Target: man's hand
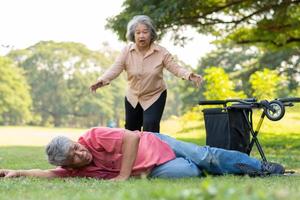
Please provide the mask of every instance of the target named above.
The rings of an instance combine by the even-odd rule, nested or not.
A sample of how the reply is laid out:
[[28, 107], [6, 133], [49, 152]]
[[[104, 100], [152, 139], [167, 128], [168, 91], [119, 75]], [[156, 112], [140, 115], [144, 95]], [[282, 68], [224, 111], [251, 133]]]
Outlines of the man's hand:
[[130, 177], [128, 176], [123, 176], [119, 175], [116, 177], [109, 180], [114, 181], [124, 181], [128, 179]]
[[99, 79], [96, 83], [91, 85], [90, 87], [90, 91], [94, 93], [95, 93], [97, 89], [106, 85], [108, 85], [103, 82], [105, 81], [100, 80]]
[[21, 176], [19, 172], [16, 170], [10, 170], [4, 169], [0, 169], [0, 177], [9, 178], [13, 178]]
[[31, 169], [27, 170], [16, 170], [4, 169], [0, 169], [0, 177], [9, 178], [13, 178], [22, 176], [27, 177], [36, 177], [47, 178], [51, 178], [58, 177], [57, 175], [50, 170]]

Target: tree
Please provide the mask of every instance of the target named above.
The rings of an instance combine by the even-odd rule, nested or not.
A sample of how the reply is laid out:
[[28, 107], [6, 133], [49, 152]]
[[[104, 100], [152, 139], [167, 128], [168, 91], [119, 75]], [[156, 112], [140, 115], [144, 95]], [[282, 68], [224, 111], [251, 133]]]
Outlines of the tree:
[[284, 80], [284, 77], [282, 77], [278, 76], [278, 72], [274, 70], [272, 71], [268, 69], [264, 69], [263, 71], [258, 71], [251, 75], [250, 80], [251, 86], [253, 90], [253, 96], [257, 98], [262, 100], [265, 99], [273, 99], [277, 97], [278, 91], [280, 91], [281, 87], [280, 86]]
[[68, 125], [75, 126], [94, 126], [100, 124], [104, 125], [106, 121], [113, 117], [113, 104], [114, 98], [123, 98], [112, 92], [112, 88], [108, 89], [104, 89], [98, 92], [94, 95], [89, 92], [89, 87], [105, 69], [109, 67], [113, 58], [107, 56], [103, 53], [96, 51], [92, 51], [88, 49], [83, 45], [78, 43], [66, 42], [60, 43], [50, 41], [40, 42], [26, 49], [13, 51], [8, 55], [14, 60], [25, 70], [27, 79], [32, 89], [31, 93], [33, 100], [34, 113], [41, 118], [40, 122], [35, 120], [35, 124], [46, 125], [64, 126]]
[[191, 26], [197, 29], [198, 33], [210, 34], [242, 44], [249, 43], [263, 43], [274, 47], [291, 46], [295, 47], [299, 45], [300, 41], [300, 23], [299, 19], [300, 11], [300, 0], [266, 0], [262, 1], [250, 0], [210, 0], [206, 1], [192, 0], [126, 0], [123, 5], [124, 10], [117, 15], [109, 19], [107, 26], [118, 33], [120, 39], [125, 40], [125, 36], [126, 26], [128, 22], [134, 15], [141, 14], [149, 15], [155, 22], [160, 36], [164, 35], [167, 31], [172, 30], [174, 34], [174, 38], [178, 40], [185, 39], [181, 31], [186, 26]]
[[[288, 84], [285, 90], [288, 93], [285, 95], [289, 95], [289, 93], [292, 93], [298, 89], [300, 85], [300, 49], [298, 48], [291, 49], [289, 48], [281, 48], [283, 49], [279, 49], [271, 51], [265, 52], [259, 60], [259, 65], [262, 66], [266, 66], [271, 70], [277, 70], [280, 76], [284, 76], [285, 77]], [[258, 69], [262, 70], [262, 67]]]
[[185, 80], [181, 80], [169, 72], [166, 72], [164, 75], [164, 79], [167, 85], [168, 90], [167, 93], [167, 98], [166, 105], [164, 110], [163, 117], [164, 119], [168, 118], [173, 115], [179, 116], [180, 114], [181, 116], [182, 106], [182, 94], [180, 91], [180, 87], [184, 84]]
[[230, 81], [228, 76], [222, 68], [215, 67], [211, 67], [206, 69], [204, 79], [206, 83], [204, 87], [205, 89], [204, 95], [207, 100], [221, 100], [231, 98], [246, 98], [245, 94], [241, 91], [240, 92], [236, 92], [234, 87], [235, 87], [232, 81]]
[[[277, 69], [281, 74], [286, 76], [288, 81], [288, 93], [296, 91], [299, 86], [300, 68], [299, 43], [300, 45], [300, 0], [266, 0], [262, 1], [248, 0], [210, 0], [206, 1], [192, 0], [138, 0], [126, 0], [123, 4], [124, 10], [117, 15], [109, 18], [107, 26], [116, 32], [121, 40], [125, 40], [126, 26], [129, 20], [135, 15], [144, 14], [150, 16], [155, 23], [160, 38], [169, 31], [173, 32], [173, 37], [176, 43], [183, 42], [187, 39], [184, 35], [184, 29], [187, 27], [192, 27], [202, 34], [208, 34], [216, 36], [217, 51], [210, 54], [208, 59], [201, 64], [197, 70], [201, 75], [205, 67], [218, 66], [223, 67], [233, 80], [239, 81], [237, 86], [243, 88], [249, 96], [250, 86], [248, 82], [250, 75], [266, 66], [271, 69]], [[199, 97], [195, 97], [196, 90], [191, 88], [184, 89], [183, 92], [184, 105], [189, 104]], [[256, 51], [250, 51], [255, 46]], [[205, 62], [214, 64], [205, 64]]]
[[291, 93], [299, 87], [300, 67], [300, 62], [299, 49], [279, 49], [270, 51], [260, 48], [254, 46], [250, 47], [240, 46], [240, 47], [229, 45], [222, 45], [218, 48], [210, 52], [200, 59], [197, 71], [198, 73], [202, 74], [205, 69], [212, 66], [218, 66], [223, 68], [225, 72], [229, 74], [231, 80], [242, 84], [236, 85], [239, 87], [249, 96], [252, 95], [250, 90], [249, 77], [257, 71], [261, 71], [265, 68], [272, 70], [278, 69], [279, 75], [287, 77], [286, 81], [288, 83], [285, 88], [286, 94]]
[[0, 77], [0, 125], [18, 125], [23, 124], [31, 120], [31, 110], [32, 103], [30, 95], [30, 88], [24, 76], [24, 71], [16, 67], [12, 60], [6, 57], [0, 57], [0, 72], [1, 76]]

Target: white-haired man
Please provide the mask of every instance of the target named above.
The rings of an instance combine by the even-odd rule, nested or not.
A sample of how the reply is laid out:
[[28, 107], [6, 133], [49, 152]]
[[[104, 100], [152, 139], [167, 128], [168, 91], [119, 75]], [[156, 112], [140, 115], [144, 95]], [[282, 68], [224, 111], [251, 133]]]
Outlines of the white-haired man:
[[170, 178], [199, 177], [206, 173], [221, 175], [224, 174], [247, 174], [251, 175], [284, 174], [284, 169], [281, 165], [276, 163], [262, 162], [243, 153], [236, 151], [227, 150], [205, 146], [200, 146], [190, 143], [180, 141], [166, 135], [158, 133], [134, 131], [118, 128], [96, 127], [89, 130], [79, 138], [78, 142], [74, 142], [66, 137], [60, 136], [53, 138], [51, 142], [46, 146], [46, 152], [49, 163], [58, 166], [56, 169], [42, 170], [37, 169], [31, 170], [8, 170], [4, 169], [0, 170], [0, 177], [7, 177], [30, 176], [50, 178], [55, 177], [89, 177], [102, 179], [121, 180], [125, 180], [131, 177], [144, 175], [153, 178]]

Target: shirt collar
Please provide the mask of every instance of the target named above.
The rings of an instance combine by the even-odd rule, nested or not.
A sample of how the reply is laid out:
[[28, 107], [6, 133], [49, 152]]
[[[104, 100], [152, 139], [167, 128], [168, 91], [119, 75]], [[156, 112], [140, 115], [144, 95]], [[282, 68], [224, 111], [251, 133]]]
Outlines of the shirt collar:
[[[160, 50], [157, 44], [156, 43], [152, 43], [149, 50], [147, 51], [150, 52], [159, 51]], [[137, 48], [135, 43], [132, 43], [130, 46], [129, 52], [130, 51], [136, 50], [137, 52]]]

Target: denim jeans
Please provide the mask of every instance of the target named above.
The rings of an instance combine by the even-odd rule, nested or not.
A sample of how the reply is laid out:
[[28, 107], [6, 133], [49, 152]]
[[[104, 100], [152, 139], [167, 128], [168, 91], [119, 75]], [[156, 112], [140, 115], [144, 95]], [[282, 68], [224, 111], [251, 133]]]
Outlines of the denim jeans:
[[195, 144], [181, 141], [175, 139], [169, 136], [158, 133], [153, 133], [159, 138], [170, 146], [174, 152], [177, 158], [155, 167], [151, 172], [149, 176], [151, 177], [170, 178], [194, 177], [202, 175], [204, 171], [210, 174], [220, 175], [225, 174], [242, 174], [243, 172], [238, 168], [235, 165], [240, 163], [249, 165], [250, 166], [257, 170], [261, 170], [261, 161], [254, 158], [249, 157], [247, 154], [236, 151], [210, 147], [206, 146], [199, 146]]

